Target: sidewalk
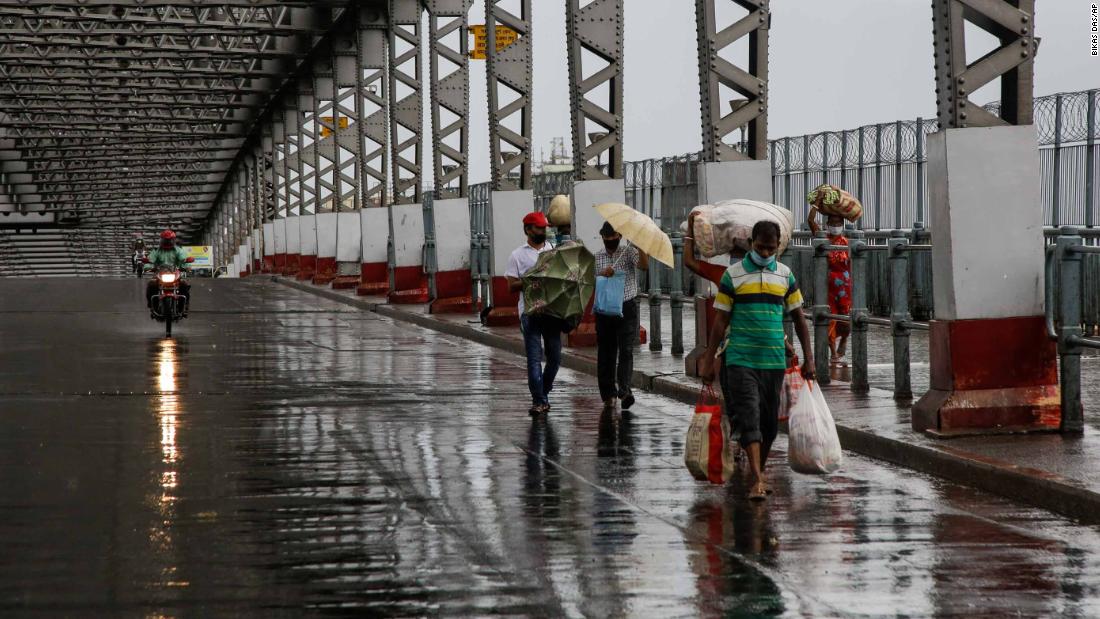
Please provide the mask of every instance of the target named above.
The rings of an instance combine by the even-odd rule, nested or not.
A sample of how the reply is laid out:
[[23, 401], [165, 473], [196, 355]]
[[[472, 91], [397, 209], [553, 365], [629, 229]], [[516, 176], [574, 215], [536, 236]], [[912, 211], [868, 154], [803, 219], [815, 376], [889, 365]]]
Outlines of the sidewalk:
[[[874, 386], [891, 383], [872, 370], [872, 389], [867, 395], [852, 395], [846, 383], [835, 380], [825, 390], [844, 449], [993, 493], [1089, 523], [1100, 523], [1100, 479], [1094, 473], [1100, 469], [1100, 439], [1090, 424], [1082, 437], [1065, 437], [1055, 434], [936, 439], [911, 431], [909, 405], [896, 402], [890, 392]], [[429, 315], [426, 305], [399, 306], [386, 304], [384, 297], [356, 297], [353, 291], [341, 291], [279, 277], [271, 278], [281, 284], [402, 321], [521, 355], [525, 349], [517, 327], [484, 327], [474, 314]], [[699, 390], [698, 380], [685, 376], [683, 358], [671, 354], [670, 316], [663, 307], [664, 351], [652, 352], [644, 344], [636, 352], [633, 386], [693, 405]], [[562, 366], [593, 375], [596, 371], [595, 349], [564, 348]], [[927, 386], [927, 364], [914, 362], [913, 391], [922, 392]], [[684, 308], [684, 347], [687, 352], [694, 346], [692, 310]], [[642, 325], [648, 327], [648, 305], [643, 301]], [[921, 345], [914, 341], [915, 359]]]

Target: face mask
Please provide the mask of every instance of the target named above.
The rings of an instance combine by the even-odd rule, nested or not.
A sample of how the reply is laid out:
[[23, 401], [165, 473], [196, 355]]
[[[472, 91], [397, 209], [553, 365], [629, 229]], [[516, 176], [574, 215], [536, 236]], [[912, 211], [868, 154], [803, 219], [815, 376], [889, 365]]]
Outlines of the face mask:
[[843, 226], [828, 226], [827, 229], [829, 234], [835, 236], [840, 236], [843, 232]]
[[612, 252], [616, 251], [620, 244], [620, 240], [615, 240], [611, 241], [607, 240], [604, 240], [604, 245], [608, 252]]
[[756, 251], [752, 250], [749, 255], [752, 262], [761, 268], [767, 268], [775, 263], [776, 259], [775, 255], [765, 258]]
[[536, 244], [540, 244], [545, 242], [547, 237], [548, 236], [544, 233], [540, 234], [533, 234], [529, 237], [532, 243]]

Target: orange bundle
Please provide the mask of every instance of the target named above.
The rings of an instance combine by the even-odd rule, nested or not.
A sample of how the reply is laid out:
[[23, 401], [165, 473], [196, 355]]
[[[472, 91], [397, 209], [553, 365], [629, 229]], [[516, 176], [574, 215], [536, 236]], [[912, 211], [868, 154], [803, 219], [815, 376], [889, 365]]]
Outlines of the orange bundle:
[[807, 202], [826, 215], [836, 215], [853, 222], [862, 216], [863, 208], [859, 200], [843, 189], [831, 184], [822, 184], [807, 194]]

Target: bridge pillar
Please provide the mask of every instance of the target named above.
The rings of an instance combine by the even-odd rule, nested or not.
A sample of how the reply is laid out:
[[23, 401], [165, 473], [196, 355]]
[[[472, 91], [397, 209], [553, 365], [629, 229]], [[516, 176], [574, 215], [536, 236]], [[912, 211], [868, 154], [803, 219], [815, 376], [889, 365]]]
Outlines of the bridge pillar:
[[312, 214], [299, 215], [299, 231], [300, 247], [299, 268], [297, 276], [297, 280], [311, 280], [316, 272], [318, 252], [317, 216]]
[[[703, 205], [738, 198], [773, 202], [771, 163], [767, 158], [767, 105], [768, 55], [770, 15], [769, 0], [696, 0], [696, 15], [702, 134], [702, 158], [697, 167], [698, 202]], [[713, 284], [697, 277], [697, 290], [707, 292], [694, 298], [695, 320], [695, 346], [685, 358], [685, 373], [690, 376], [698, 376], [698, 363], [703, 354], [714, 315], [713, 304], [715, 291]], [[716, 6], [718, 2], [738, 5], [748, 11], [733, 24], [719, 26]], [[742, 37], [748, 37], [748, 61], [745, 69], [738, 67], [726, 55]], [[729, 141], [739, 128], [742, 132], [743, 149], [736, 149]], [[703, 259], [726, 267], [730, 261], [725, 255]], [[722, 86], [727, 86], [730, 93], [743, 97], [730, 101], [722, 97]], [[739, 33], [736, 37], [728, 36], [729, 31]], [[724, 105], [729, 105], [729, 112], [723, 113]]]
[[[489, 128], [491, 183], [489, 199], [489, 309], [483, 313], [485, 323], [491, 326], [518, 325], [518, 295], [508, 290], [507, 281], [504, 275], [511, 252], [526, 242], [521, 219], [532, 210], [534, 202], [531, 166], [532, 106], [532, 0], [519, 0], [517, 10], [510, 10], [508, 0], [486, 0], [486, 67], [489, 110]], [[516, 33], [516, 41], [498, 51], [496, 44], [497, 26], [507, 27]], [[512, 101], [506, 93], [515, 94]]]
[[[938, 103], [940, 130], [928, 138], [928, 163], [933, 249], [935, 319], [930, 330], [931, 389], [913, 408], [912, 428], [943, 436], [989, 432], [1058, 430], [1061, 416], [1055, 344], [1046, 337], [1044, 321], [1044, 246], [1036, 133], [1032, 118], [1034, 1], [1000, 2], [987, 13], [959, 0], [935, 0], [934, 9]], [[1002, 47], [967, 66], [963, 36], [966, 21], [999, 36]], [[997, 115], [971, 103], [967, 95], [1000, 76], [1002, 101]]]
[[388, 259], [387, 247], [390, 229], [387, 190], [389, 167], [387, 132], [388, 97], [389, 87], [386, 66], [387, 23], [385, 14], [372, 12], [365, 5], [359, 8], [358, 52], [356, 128], [360, 150], [357, 156], [359, 182], [363, 198], [359, 224], [361, 244], [359, 282], [357, 289], [358, 295], [383, 295], [389, 290]]
[[429, 299], [429, 283], [424, 267], [425, 233], [422, 200], [421, 163], [422, 159], [422, 98], [423, 86], [421, 61], [422, 37], [421, 19], [422, 7], [420, 0], [390, 0], [389, 51], [391, 140], [393, 184], [393, 204], [390, 209], [390, 286], [388, 297], [391, 303], [426, 303]]
[[[429, 309], [430, 313], [464, 313], [473, 311], [473, 283], [470, 270], [470, 247], [471, 231], [468, 192], [469, 103], [468, 11], [473, 0], [427, 0], [430, 29], [429, 43], [430, 53], [431, 114], [434, 184], [435, 194], [431, 204], [430, 252], [434, 246], [434, 256], [427, 256], [432, 301]], [[458, 36], [452, 45], [450, 35], [457, 32]]]
[[[572, 238], [582, 242], [594, 253], [603, 245], [598, 232], [603, 220], [593, 207], [604, 202], [625, 202], [625, 187], [623, 179], [622, 133], [623, 129], [623, 31], [624, 25], [623, 0], [594, 0], [581, 8], [581, 0], [567, 0], [567, 26], [570, 97], [575, 182], [571, 191], [572, 216]], [[568, 337], [569, 346], [594, 346], [596, 342], [595, 323], [590, 301], [580, 325]], [[588, 132], [590, 124], [600, 128], [595, 132]]]

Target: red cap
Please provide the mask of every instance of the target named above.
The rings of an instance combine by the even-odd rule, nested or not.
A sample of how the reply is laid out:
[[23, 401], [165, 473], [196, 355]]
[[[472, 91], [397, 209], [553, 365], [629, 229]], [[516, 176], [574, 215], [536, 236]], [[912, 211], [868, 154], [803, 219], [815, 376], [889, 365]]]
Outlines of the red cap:
[[523, 225], [533, 225], [539, 227], [548, 227], [549, 223], [545, 215], [540, 212], [532, 212], [523, 217]]

